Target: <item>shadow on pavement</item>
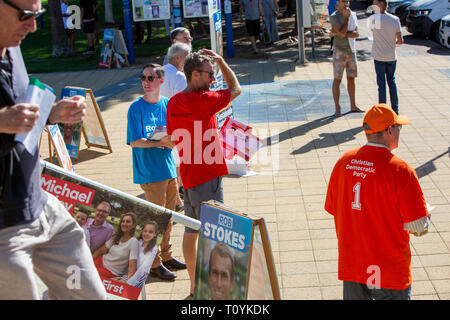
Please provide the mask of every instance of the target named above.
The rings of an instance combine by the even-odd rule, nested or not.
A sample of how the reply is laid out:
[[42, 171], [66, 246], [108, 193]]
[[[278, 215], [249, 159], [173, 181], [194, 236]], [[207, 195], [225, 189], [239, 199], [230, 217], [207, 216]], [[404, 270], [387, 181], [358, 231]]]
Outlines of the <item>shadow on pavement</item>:
[[293, 151], [291, 154], [293, 155], [298, 154], [304, 154], [317, 149], [333, 147], [338, 145], [355, 139], [355, 136], [363, 130], [362, 126], [358, 126], [358, 127], [347, 130], [342, 132], [332, 133], [323, 133], [319, 134], [320, 138], [315, 139], [309, 142], [305, 145], [298, 149]]

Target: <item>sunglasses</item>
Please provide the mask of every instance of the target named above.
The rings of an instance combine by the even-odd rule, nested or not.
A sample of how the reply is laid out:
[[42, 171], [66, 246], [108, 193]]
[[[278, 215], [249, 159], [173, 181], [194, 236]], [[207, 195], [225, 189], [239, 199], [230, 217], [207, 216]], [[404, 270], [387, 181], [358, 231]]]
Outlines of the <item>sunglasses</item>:
[[109, 214], [109, 211], [104, 210], [100, 209], [96, 209], [97, 212], [105, 214]]
[[151, 75], [149, 76], [148, 76], [143, 75], [139, 76], [139, 79], [142, 81], [148, 80], [149, 82], [153, 82], [156, 78], [157, 80], [157, 78]]
[[202, 72], [209, 74], [209, 76], [212, 80], [214, 77], [214, 72], [212, 72], [201, 70], [196, 70], [201, 73]]
[[24, 21], [29, 19], [32, 18], [37, 18], [47, 11], [44, 8], [38, 11], [24, 10], [20, 8], [8, 0], [3, 0], [4, 3], [18, 11], [18, 18], [20, 21]]

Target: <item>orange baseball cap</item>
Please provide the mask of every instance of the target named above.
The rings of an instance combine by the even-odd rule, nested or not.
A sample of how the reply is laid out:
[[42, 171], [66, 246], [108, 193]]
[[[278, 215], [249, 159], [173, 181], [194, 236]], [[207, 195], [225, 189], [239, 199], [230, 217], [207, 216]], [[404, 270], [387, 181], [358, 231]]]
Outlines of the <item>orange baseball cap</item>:
[[365, 132], [369, 134], [378, 132], [382, 131], [395, 124], [404, 125], [409, 124], [409, 118], [405, 116], [398, 115], [386, 104], [382, 103], [374, 106], [367, 112], [364, 118], [363, 123], [363, 128]]

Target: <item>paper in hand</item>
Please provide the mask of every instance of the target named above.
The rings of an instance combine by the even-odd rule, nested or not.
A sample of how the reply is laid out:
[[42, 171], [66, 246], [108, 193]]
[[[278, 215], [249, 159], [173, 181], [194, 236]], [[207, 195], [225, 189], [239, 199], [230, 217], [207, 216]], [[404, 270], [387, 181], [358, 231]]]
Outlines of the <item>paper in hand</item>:
[[49, 115], [56, 97], [53, 92], [53, 89], [42, 83], [37, 78], [31, 77], [29, 83], [26, 93], [23, 98], [17, 100], [18, 103], [27, 103], [39, 105], [39, 116], [33, 128], [30, 132], [20, 133], [16, 134], [15, 141], [22, 143], [30, 154], [34, 154], [37, 150], [37, 146], [42, 132], [46, 124], [47, 119]]

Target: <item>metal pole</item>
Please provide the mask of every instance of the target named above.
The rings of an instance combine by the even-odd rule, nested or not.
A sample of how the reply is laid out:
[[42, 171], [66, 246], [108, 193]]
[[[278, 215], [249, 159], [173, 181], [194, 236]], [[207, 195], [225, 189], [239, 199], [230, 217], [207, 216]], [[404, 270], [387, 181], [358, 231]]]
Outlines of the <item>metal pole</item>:
[[127, 48], [128, 52], [128, 60], [130, 64], [134, 64], [135, 63], [134, 50], [133, 43], [132, 24], [131, 26], [132, 17], [130, 13], [130, 1], [128, 0], [123, 0], [123, 8], [125, 33], [126, 43]]
[[232, 15], [231, 0], [225, 0], [224, 5], [225, 18], [226, 28], [226, 32], [227, 52], [227, 57], [229, 58], [233, 58], [234, 56], [234, 47], [233, 38], [232, 19]]
[[297, 22], [298, 38], [299, 52], [299, 56], [297, 60], [297, 64], [302, 65], [306, 65], [305, 54], [304, 31], [304, 26], [303, 28], [304, 23], [303, 18], [303, 4], [302, 2], [306, 0], [297, 0], [297, 12], [296, 16]]

